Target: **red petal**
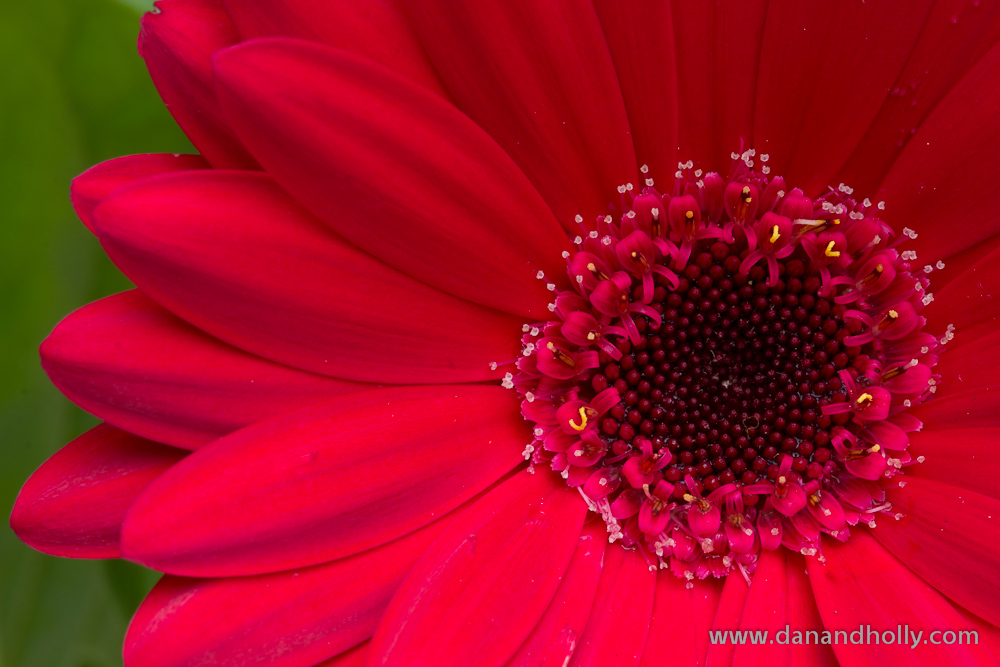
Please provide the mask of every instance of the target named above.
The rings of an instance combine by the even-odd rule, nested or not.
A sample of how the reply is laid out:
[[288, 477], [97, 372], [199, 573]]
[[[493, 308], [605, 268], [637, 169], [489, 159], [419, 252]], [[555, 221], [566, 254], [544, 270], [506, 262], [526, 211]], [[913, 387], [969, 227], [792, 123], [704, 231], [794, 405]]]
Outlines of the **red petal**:
[[[925, 640], [932, 631], [968, 629], [968, 625], [942, 597], [880, 546], [866, 531], [856, 530], [846, 544], [829, 541], [824, 543], [825, 564], [816, 558], [807, 558], [807, 568], [818, 608], [826, 629], [843, 632], [833, 649], [841, 665], [952, 665], [993, 664], [984, 648], [979, 646], [921, 644], [914, 650], [910, 645], [875, 643], [874, 634], [906, 628], [909, 633], [922, 632]], [[861, 639], [859, 643], [850, 643], [851, 632]], [[883, 519], [876, 533], [883, 530], [887, 520]], [[870, 629], [872, 636], [870, 644], [867, 633]]]
[[363, 381], [398, 383], [458, 382], [483, 380], [503, 374], [489, 369], [489, 363], [514, 358], [521, 321], [460, 301], [403, 275], [343, 242], [301, 209], [265, 175], [233, 172], [189, 172], [152, 178], [117, 191], [94, 211], [98, 233], [110, 257], [147, 295], [196, 326], [237, 347], [286, 364], [322, 374]]
[[[738, 628], [747, 599], [750, 589], [741, 575], [737, 573], [732, 573], [726, 577], [715, 618], [712, 624], [712, 631], [724, 632]], [[735, 647], [731, 642], [720, 644], [711, 644], [708, 649], [705, 663], [706, 667], [728, 666], [732, 664]]]
[[154, 443], [102, 424], [76, 438], [49, 458], [25, 483], [18, 496], [11, 515], [11, 527], [21, 540], [38, 550], [52, 555], [75, 558], [115, 558], [119, 556], [119, 536], [123, 520], [132, 502], [154, 479], [181, 459], [187, 452]]
[[638, 550], [627, 551], [613, 544], [607, 550], [594, 604], [576, 649], [569, 664], [573, 667], [602, 667], [608, 665], [623, 667], [639, 664], [644, 652], [652, 617], [657, 574], [649, 571], [649, 566]]
[[1000, 440], [1000, 428], [970, 428], [968, 429], [938, 430], [909, 433], [910, 453], [914, 458], [921, 455], [927, 457], [924, 464], [907, 467], [904, 482], [914, 477], [926, 478], [944, 484], [1000, 499], [1000, 488], [997, 484], [997, 479], [1000, 475], [1000, 460], [996, 457], [997, 445]]
[[549, 317], [546, 304], [555, 297], [536, 276], [540, 270], [552, 279], [566, 276], [561, 254], [569, 242], [534, 188], [500, 147], [474, 123], [437, 95], [362, 57], [303, 41], [269, 38], [230, 49], [214, 59], [222, 103], [241, 136], [282, 187], [349, 241], [409, 275], [459, 297], [527, 317]]
[[202, 157], [197, 155], [144, 154], [121, 157], [103, 162], [87, 170], [73, 180], [71, 190], [71, 199], [77, 215], [87, 228], [93, 231], [92, 211], [105, 198], [117, 189], [133, 181], [163, 173], [207, 168], [209, 166]]
[[595, 5], [614, 65], [623, 96], [638, 162], [649, 166], [648, 177], [652, 177], [663, 190], [672, 181], [677, 162], [678, 128], [677, 72], [674, 39], [674, 29], [669, 5], [665, 3], [650, 4], [637, 1], [597, 0]]
[[1000, 271], [995, 270], [1000, 263], [1000, 237], [993, 237], [989, 241], [970, 249], [978, 255], [984, 246], [989, 251], [976, 258], [966, 258], [969, 253], [963, 253], [961, 258], [950, 258], [944, 268], [956, 268], [959, 272], [947, 282], [943, 282], [936, 271], [931, 277], [934, 301], [920, 313], [928, 318], [927, 330], [943, 332], [949, 324], [955, 325], [957, 338], [954, 344], [963, 344], [997, 329], [996, 319], [1000, 313], [1000, 300], [994, 297], [1000, 290]]
[[[921, 125], [886, 177], [883, 186], [886, 190], [887, 212], [919, 233], [918, 239], [907, 244], [907, 249], [915, 249], [922, 261], [930, 263], [969, 248], [1000, 232], [1000, 224], [996, 215], [1000, 203], [995, 176], [1000, 169], [1000, 125], [995, 121], [1000, 114], [1000, 88], [994, 84], [1000, 77], [1000, 45], [996, 45], [947, 95]], [[961, 220], [959, 225], [940, 224], [942, 220]]]
[[[793, 633], [800, 632], [802, 637], [808, 629], [820, 633], [824, 630], [805, 568], [805, 562], [801, 556], [786, 549], [761, 552], [760, 557], [744, 607], [739, 625], [739, 631], [767, 630], [770, 641], [763, 645], [744, 644], [736, 645], [732, 664], [744, 667], [769, 667], [775, 665], [786, 665], [826, 667], [837, 667], [836, 658], [830, 647], [821, 645], [810, 636], [810, 643], [792, 643]], [[787, 633], [782, 641], [781, 631]]]
[[753, 142], [754, 98], [767, 6], [766, 0], [730, 0], [720, 3], [680, 2], [672, 3], [675, 42], [677, 49], [680, 160], [693, 159], [696, 168], [728, 173], [731, 162], [730, 153], [739, 150], [742, 140], [749, 149]]
[[663, 572], [657, 576], [655, 600], [649, 632], [641, 667], [661, 667], [668, 655], [672, 665], [679, 667], [691, 667], [704, 664], [709, 642], [709, 632], [717, 612], [722, 589], [722, 582], [712, 577], [705, 580], [688, 582], [668, 572]]
[[187, 576], [231, 576], [271, 572], [325, 562], [383, 544], [424, 525], [488, 487], [518, 463], [525, 442], [531, 441], [511, 395], [496, 386], [436, 386], [383, 389], [344, 396], [249, 426], [198, 451], [151, 486], [137, 501], [123, 526], [123, 553], [127, 558], [165, 572]]
[[916, 129], [952, 87], [989, 49], [1000, 37], [1000, 6], [992, 3], [970, 3], [966, 0], [946, 0], [935, 2], [905, 65], [880, 110], [847, 164], [835, 180], [845, 182], [860, 193], [870, 194], [874, 192]]
[[310, 568], [257, 576], [214, 579], [188, 579], [168, 575], [159, 582], [140, 607], [130, 625], [124, 647], [125, 663], [130, 667], [177, 667], [197, 664], [210, 655], [216, 664], [234, 667], [266, 664], [272, 667], [296, 667], [310, 665], [347, 650], [370, 637], [401, 581], [429, 546], [454, 519], [449, 515], [422, 529], [382, 547], [340, 560]]
[[790, 0], [770, 2], [760, 61], [754, 131], [756, 150], [770, 155], [770, 168], [813, 196], [820, 193], [849, 158], [881, 108], [908, 57], [927, 16], [931, 0], [909, 3], [905, 12], [883, 3], [841, 3], [805, 4]]
[[502, 665], [509, 659], [537, 623], [556, 592], [577, 545], [587, 509], [578, 496], [552, 474], [539, 468], [533, 475], [522, 470], [483, 497], [453, 523], [419, 561], [399, 589], [373, 638], [370, 665], [434, 665], [439, 666]]
[[216, 99], [211, 69], [211, 57], [214, 52], [237, 42], [239, 37], [220, 0], [158, 0], [157, 12], [144, 14], [139, 39], [140, 55], [144, 58], [158, 92], [178, 124], [198, 150], [214, 167], [256, 169], [256, 163], [233, 133], [221, 111]]
[[261, 359], [218, 341], [163, 310], [136, 289], [93, 303], [66, 317], [43, 343], [40, 350], [43, 368], [60, 391], [82, 408], [120, 428], [155, 441], [191, 450], [257, 421], [339, 395], [370, 389], [374, 386], [305, 373]]
[[365, 667], [370, 650], [370, 641], [366, 641], [358, 646], [335, 657], [316, 665], [315, 667]]
[[590, 4], [564, 0], [548, 0], [530, 3], [510, 3], [499, 0], [471, 3], [423, 0], [405, 3], [416, 32], [456, 105], [481, 126], [507, 151], [541, 193], [561, 223], [574, 234], [579, 233], [572, 216], [581, 214], [592, 221], [594, 215], [607, 213], [609, 203], [620, 203], [617, 185], [635, 181], [638, 175], [627, 116], [614, 67], [597, 16]]
[[595, 521], [584, 527], [569, 566], [548, 608], [537, 625], [512, 659], [508, 661], [507, 667], [563, 667], [577, 645], [594, 603], [607, 545], [607, 530], [603, 522]]
[[1000, 426], [1000, 337], [999, 333], [956, 347], [952, 347], [962, 340], [960, 333], [956, 335], [956, 340], [948, 346], [934, 370], [941, 375], [943, 379], [933, 399], [922, 404], [913, 410], [912, 414], [929, 426], [938, 429]]
[[893, 511], [905, 515], [899, 520], [882, 519], [873, 534], [886, 548], [923, 579], [956, 602], [995, 625], [1000, 625], [1000, 558], [995, 548], [1000, 535], [1000, 500], [931, 480], [907, 476], [905, 487], [890, 486], [887, 495]]
[[963, 618], [979, 635], [979, 643], [983, 644], [993, 656], [995, 660], [1000, 659], [1000, 628], [988, 623], [958, 606], [955, 604], [955, 608]]
[[397, 0], [329, 0], [319, 3], [314, 0], [223, 0], [243, 39], [278, 36], [307, 39], [356, 53], [388, 67], [444, 97], [447, 95], [425, 52], [413, 33]]

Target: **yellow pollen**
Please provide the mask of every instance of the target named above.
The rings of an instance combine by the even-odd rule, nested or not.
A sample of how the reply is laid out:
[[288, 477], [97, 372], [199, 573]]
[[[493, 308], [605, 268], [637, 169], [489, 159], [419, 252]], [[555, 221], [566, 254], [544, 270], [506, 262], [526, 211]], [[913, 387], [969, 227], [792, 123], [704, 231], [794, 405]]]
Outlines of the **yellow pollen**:
[[873, 401], [873, 396], [869, 393], [866, 392], [857, 398], [856, 402], [859, 407], [862, 407]]
[[883, 265], [880, 264], [876, 266], [876, 270], [878, 273], [882, 273], [884, 269], [883, 270]]
[[686, 212], [685, 216], [688, 221], [692, 221], [694, 218], [694, 212], [690, 210]]
[[649, 265], [644, 256], [636, 251], [632, 251], [629, 256], [640, 265], [644, 271], [648, 272], [649, 269]]
[[744, 186], [744, 188], [742, 190], [742, 194], [745, 196], [750, 194], [750, 190], [749, 186]]
[[769, 238], [770, 243], [774, 244], [780, 237], [779, 229], [778, 225], [774, 225], [772, 231], [770, 239]]
[[588, 421], [587, 412], [584, 407], [579, 407], [579, 415], [581, 423], [577, 424], [573, 419], [569, 420], [569, 424], [573, 429], [577, 431], [581, 431], [585, 429], [587, 425]]
[[592, 341], [596, 339], [598, 334], [594, 334], [596, 333], [592, 331], [587, 333], [587, 339]]
[[778, 480], [777, 481], [778, 484], [785, 484], [786, 482], [787, 481], [785, 476], [779, 476]]
[[834, 219], [830, 221], [832, 225], [839, 225], [841, 224], [841, 220], [839, 219]]
[[899, 315], [897, 311], [893, 310], [889, 310], [888, 312], [888, 316], [892, 319], [897, 319]]
[[571, 368], [575, 368], [576, 364], [571, 357], [561, 350], [557, 349], [552, 342], [548, 342], [546, 347], [553, 355], [558, 360]]
[[697, 501], [699, 499], [694, 496], [690, 494], [685, 494], [684, 493], [683, 498], [686, 502], [693, 503]]
[[870, 454], [880, 451], [880, 446], [877, 444], [868, 449], [850, 449], [847, 455], [847, 460], [853, 461], [864, 458]]
[[841, 254], [841, 252], [832, 249], [835, 247], [836, 241], [830, 241], [827, 246], [824, 252], [826, 256], [831, 257], [839, 257]]
[[596, 272], [597, 270], [595, 265], [592, 263], [588, 263], [587, 267], [586, 267], [589, 271], [597, 273]]

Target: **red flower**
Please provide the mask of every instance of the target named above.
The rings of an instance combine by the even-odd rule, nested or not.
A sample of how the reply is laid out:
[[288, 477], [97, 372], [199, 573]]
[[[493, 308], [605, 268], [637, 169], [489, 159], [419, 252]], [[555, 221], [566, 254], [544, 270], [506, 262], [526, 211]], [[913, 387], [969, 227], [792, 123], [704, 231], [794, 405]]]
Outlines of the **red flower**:
[[[163, 0], [143, 24], [139, 46], [164, 101], [203, 156], [136, 155], [96, 166], [73, 183], [76, 211], [138, 290], [100, 300], [67, 317], [42, 345], [42, 364], [61, 392], [107, 422], [68, 444], [27, 481], [10, 520], [19, 537], [44, 552], [71, 557], [124, 557], [166, 573], [134, 617], [125, 644], [126, 665], [371, 665], [882, 664], [991, 664], [1000, 651], [1000, 598], [997, 361], [1000, 130], [1000, 8], [978, 3], [711, 3], [567, 2], [500, 3]], [[711, 643], [709, 630], [769, 629], [773, 644]]]

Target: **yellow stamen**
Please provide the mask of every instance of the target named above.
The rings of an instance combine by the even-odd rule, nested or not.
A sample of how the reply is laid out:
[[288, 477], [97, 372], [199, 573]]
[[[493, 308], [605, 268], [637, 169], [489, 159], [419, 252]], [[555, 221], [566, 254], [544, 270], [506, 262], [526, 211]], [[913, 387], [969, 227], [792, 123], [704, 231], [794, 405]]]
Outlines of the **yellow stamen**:
[[587, 337], [588, 340], [592, 341], [596, 339], [597, 338], [597, 334], [595, 332], [591, 331], [592, 332], [588, 332]]
[[899, 316], [897, 311], [893, 310], [889, 310], [888, 312], [888, 316], [892, 319], [896, 320]]
[[630, 257], [638, 263], [639, 263], [644, 271], [649, 271], [649, 265], [644, 256], [639, 253], [635, 251], [630, 252]]
[[573, 429], [577, 431], [581, 431], [585, 429], [587, 425], [588, 421], [587, 412], [585, 407], [579, 407], [579, 416], [581, 420], [581, 423], [577, 424], [573, 419], [569, 420], [569, 424]]
[[779, 229], [778, 225], [774, 225], [773, 227], [771, 236], [769, 240], [772, 244], [776, 243], [780, 236]]
[[869, 393], [866, 392], [857, 398], [856, 402], [859, 407], [864, 407], [873, 401], [873, 396]]
[[870, 454], [880, 452], [880, 446], [876, 444], [867, 449], [853, 449], [849, 451], [846, 457], [847, 460], [853, 461], [864, 458]]
[[827, 246], [824, 252], [826, 256], [831, 257], [839, 257], [841, 254], [841, 252], [832, 249], [835, 247], [836, 241], [830, 241]]
[[557, 349], [552, 342], [547, 342], [547, 348], [553, 355], [558, 360], [571, 368], [575, 368], [576, 364], [571, 357], [561, 350]]
[[883, 373], [882, 378], [883, 382], [903, 374], [907, 370], [907, 366], [896, 366]]
[[587, 264], [586, 268], [596, 277], [601, 280], [605, 280], [609, 278], [602, 272], [597, 268], [593, 262]]

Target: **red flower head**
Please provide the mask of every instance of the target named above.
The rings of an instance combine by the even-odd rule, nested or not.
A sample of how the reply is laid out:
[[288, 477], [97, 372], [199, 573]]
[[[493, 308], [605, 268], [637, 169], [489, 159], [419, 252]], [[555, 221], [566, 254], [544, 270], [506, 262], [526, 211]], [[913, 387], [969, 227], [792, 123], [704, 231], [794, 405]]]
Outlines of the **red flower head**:
[[[142, 24], [140, 51], [165, 102], [201, 156], [138, 155], [98, 165], [74, 181], [73, 199], [80, 217], [138, 289], [94, 303], [67, 317], [42, 345], [42, 364], [60, 391], [106, 422], [67, 445], [26, 482], [10, 520], [20, 538], [44, 552], [71, 557], [122, 557], [166, 573], [135, 614], [124, 643], [126, 667], [208, 664], [345, 667], [349, 665], [994, 664], [1000, 635], [998, 351], [1000, 106], [1000, 8], [989, 3], [569, 2], [162, 0]], [[742, 643], [731, 631], [768, 630], [770, 642]]]

